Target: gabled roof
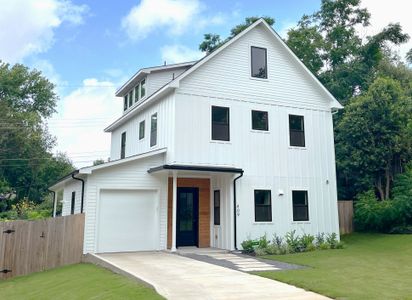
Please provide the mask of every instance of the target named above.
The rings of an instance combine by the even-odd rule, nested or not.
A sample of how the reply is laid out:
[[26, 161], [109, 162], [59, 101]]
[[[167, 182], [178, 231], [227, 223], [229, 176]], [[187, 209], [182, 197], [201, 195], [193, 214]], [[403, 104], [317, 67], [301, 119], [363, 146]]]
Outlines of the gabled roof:
[[324, 86], [316, 77], [303, 63], [286, 44], [270, 25], [262, 18], [260, 18], [240, 33], [209, 54], [193, 64], [185, 71], [140, 103], [139, 103], [128, 112], [120, 117], [105, 129], [106, 132], [110, 132], [118, 126], [122, 124], [127, 120], [135, 115], [146, 106], [150, 103], [158, 99], [169, 91], [179, 87], [181, 80], [188, 76], [200, 67], [212, 59], [226, 48], [234, 43], [253, 29], [260, 25], [268, 29], [272, 34], [275, 40], [281, 44], [287, 51], [293, 59], [297, 62], [304, 72], [308, 74], [320, 88], [324, 93], [326, 97], [330, 100], [330, 109], [342, 109], [343, 107], [336, 99]]

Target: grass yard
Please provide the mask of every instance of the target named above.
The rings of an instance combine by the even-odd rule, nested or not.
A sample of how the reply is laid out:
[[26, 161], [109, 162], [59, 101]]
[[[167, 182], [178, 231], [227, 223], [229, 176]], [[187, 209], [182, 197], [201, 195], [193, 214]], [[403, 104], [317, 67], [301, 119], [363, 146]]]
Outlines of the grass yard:
[[0, 282], [0, 298], [9, 300], [18, 299], [104, 299], [164, 299], [153, 290], [128, 278], [127, 278], [91, 264], [77, 264], [63, 267], [47, 271], [19, 277]]
[[343, 250], [327, 250], [280, 256], [266, 256], [265, 258], [308, 266], [308, 269], [274, 272], [260, 272], [258, 275], [292, 284], [333, 298], [344, 299], [412, 299], [412, 235], [365, 234], [356, 233], [342, 238], [346, 245]]

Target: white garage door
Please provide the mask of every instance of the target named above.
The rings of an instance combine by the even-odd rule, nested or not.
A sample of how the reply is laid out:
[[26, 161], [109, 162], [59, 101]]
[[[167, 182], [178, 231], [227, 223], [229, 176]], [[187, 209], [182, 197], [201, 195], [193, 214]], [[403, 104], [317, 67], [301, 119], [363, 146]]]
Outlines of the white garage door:
[[156, 208], [156, 191], [136, 191], [102, 190], [100, 195], [98, 227], [97, 252], [113, 252], [154, 250], [158, 249], [157, 219]]

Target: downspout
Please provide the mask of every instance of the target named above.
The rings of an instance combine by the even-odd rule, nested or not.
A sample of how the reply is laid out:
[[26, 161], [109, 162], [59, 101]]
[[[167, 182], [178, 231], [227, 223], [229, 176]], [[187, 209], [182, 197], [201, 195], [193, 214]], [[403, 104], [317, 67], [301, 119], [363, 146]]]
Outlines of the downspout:
[[80, 178], [75, 177], [73, 172], [71, 175], [71, 177], [74, 179], [82, 182], [82, 186], [81, 199], [81, 211], [79, 212], [83, 213], [84, 197], [84, 180]]
[[237, 204], [236, 197], [236, 181], [242, 177], [243, 175], [243, 170], [242, 170], [240, 175], [233, 180], [234, 199], [234, 236], [234, 246], [235, 250], [239, 250], [237, 248], [237, 217], [236, 208]]
[[56, 192], [52, 190], [48, 189], [49, 192], [53, 193], [53, 206], [52, 217], [55, 218], [56, 216], [56, 206], [57, 208], [56, 200], [57, 202], [56, 196]]

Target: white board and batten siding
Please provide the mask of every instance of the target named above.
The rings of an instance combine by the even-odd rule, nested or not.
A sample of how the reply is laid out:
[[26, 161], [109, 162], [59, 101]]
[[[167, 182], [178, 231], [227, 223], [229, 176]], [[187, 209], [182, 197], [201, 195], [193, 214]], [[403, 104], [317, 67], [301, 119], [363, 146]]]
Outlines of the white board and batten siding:
[[75, 192], [75, 204], [74, 213], [76, 214], [81, 212], [81, 202], [82, 188], [82, 184], [80, 181], [76, 180], [70, 180], [65, 183], [63, 188], [62, 211], [62, 216], [70, 215], [71, 213], [71, 205], [72, 193]]
[[[298, 233], [338, 232], [336, 181], [332, 117], [329, 99], [325, 93], [291, 56], [286, 49], [271, 37], [271, 33], [259, 25], [181, 81], [180, 87], [176, 92], [176, 124], [173, 162], [180, 164], [213, 165], [238, 167], [244, 169], [245, 174], [238, 184], [238, 202], [239, 206], [238, 227], [238, 244], [249, 236], [258, 237], [266, 233], [270, 238], [273, 233], [282, 235], [291, 230], [296, 229]], [[230, 107], [230, 142], [211, 141], [211, 105]], [[272, 223], [254, 223], [254, 189], [270, 189], [272, 197]], [[250, 46], [264, 47], [268, 51], [268, 80], [250, 78]], [[293, 222], [292, 211], [292, 190], [307, 190], [309, 197], [309, 222]], [[289, 114], [304, 115], [306, 148], [289, 147]], [[253, 131], [251, 125], [251, 110], [269, 111], [269, 132]], [[283, 191], [283, 195], [279, 195], [279, 190]]]
[[[110, 224], [118, 226], [117, 230], [127, 232], [131, 239], [135, 239], [137, 247], [134, 250], [147, 250], [147, 244], [141, 244], [141, 248], [137, 241], [141, 241], [141, 232], [137, 234], [138, 231], [149, 232], [155, 236], [155, 240], [149, 243], [154, 245], [152, 250], [164, 249], [166, 245], [167, 198], [167, 177], [147, 174], [147, 170], [152, 167], [158, 166], [164, 164], [164, 154], [160, 154], [109, 168], [104, 168], [99, 170], [95, 170], [89, 177], [86, 197], [87, 201], [87, 210], [85, 224], [85, 236], [84, 253], [94, 253], [100, 251], [108, 252], [116, 250], [107, 246], [108, 242], [102, 241], [99, 248], [98, 241], [102, 236], [112, 236], [113, 233], [107, 232], [102, 234], [99, 230], [106, 230]], [[145, 194], [151, 196], [142, 200], [150, 200], [151, 204], [147, 201], [142, 201], [142, 208], [148, 209], [145, 213], [149, 214], [154, 222], [143, 225], [142, 221], [133, 222], [133, 212], [127, 211], [135, 209], [137, 204], [133, 204], [132, 198], [141, 201]], [[113, 209], [117, 208], [119, 211], [112, 214], [115, 219], [107, 220], [107, 207]], [[138, 228], [130, 228], [122, 226], [128, 223], [140, 226]], [[121, 216], [129, 219], [124, 222], [122, 222], [117, 218]], [[103, 193], [103, 202], [106, 202], [106, 207], [100, 208]], [[107, 204], [107, 201], [118, 201], [119, 205], [112, 204]], [[142, 213], [142, 211], [135, 211], [135, 217], [138, 218]], [[132, 244], [124, 244], [126, 249], [133, 250], [129, 246]], [[119, 195], [110, 199], [110, 194]], [[119, 234], [117, 238], [121, 239], [123, 234]], [[142, 228], [141, 226], [146, 226], [151, 228]], [[119, 242], [119, 240], [113, 239], [113, 241]]]
[[179, 68], [169, 69], [157, 71], [153, 71], [149, 74], [147, 76], [147, 87], [146, 85], [148, 95], [150, 95], [154, 93], [165, 85], [170, 82], [184, 72], [187, 68], [188, 67], [183, 67], [185, 68]]

